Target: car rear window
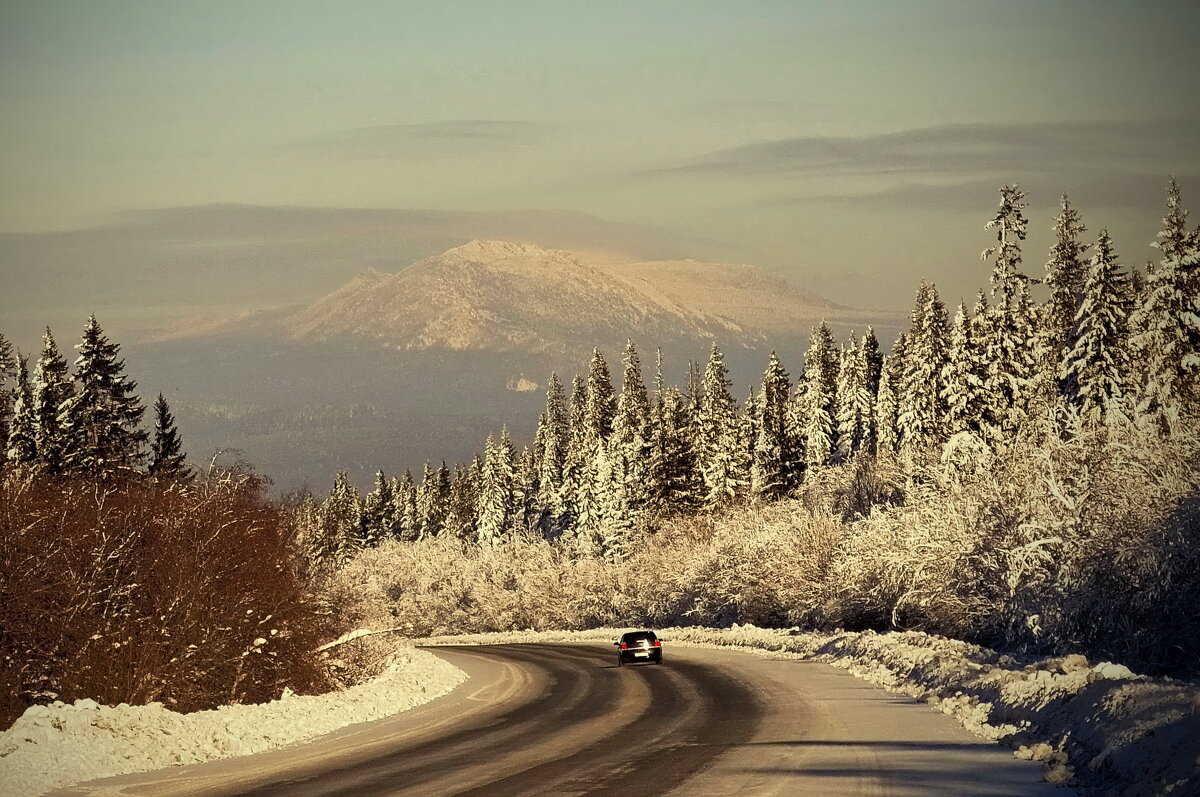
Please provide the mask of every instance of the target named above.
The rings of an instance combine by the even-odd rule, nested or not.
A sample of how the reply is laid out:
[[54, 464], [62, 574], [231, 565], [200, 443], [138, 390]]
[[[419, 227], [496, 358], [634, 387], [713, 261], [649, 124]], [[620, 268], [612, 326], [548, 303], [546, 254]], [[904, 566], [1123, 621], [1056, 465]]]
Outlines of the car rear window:
[[627, 643], [638, 642], [645, 640], [653, 642], [656, 638], [656, 635], [652, 632], [634, 632], [625, 634], [622, 638], [622, 641]]

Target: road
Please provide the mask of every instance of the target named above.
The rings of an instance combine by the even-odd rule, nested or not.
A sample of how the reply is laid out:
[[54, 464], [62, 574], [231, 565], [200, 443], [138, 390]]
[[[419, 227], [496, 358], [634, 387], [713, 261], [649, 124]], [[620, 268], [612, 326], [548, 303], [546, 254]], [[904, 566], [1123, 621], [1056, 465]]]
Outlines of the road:
[[688, 795], [913, 795], [1068, 795], [1073, 793], [1041, 782], [1041, 765], [1015, 760], [1010, 751], [978, 740], [927, 705], [883, 692], [829, 665], [726, 650], [672, 646], [667, 640], [665, 664], [616, 667], [612, 648], [599, 645], [513, 645], [432, 649], [469, 673], [471, 680], [451, 694], [388, 719], [354, 726], [309, 743], [254, 756], [97, 781], [67, 790], [62, 795], [177, 797], [184, 795], [242, 795], [264, 797], [415, 795], [571, 795], [640, 793]]

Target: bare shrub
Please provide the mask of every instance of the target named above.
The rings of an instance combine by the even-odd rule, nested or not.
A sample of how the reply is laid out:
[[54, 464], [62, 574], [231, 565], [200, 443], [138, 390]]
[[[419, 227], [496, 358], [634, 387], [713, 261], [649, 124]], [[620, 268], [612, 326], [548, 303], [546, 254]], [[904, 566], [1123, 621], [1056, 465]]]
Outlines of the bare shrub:
[[278, 697], [286, 685], [298, 692], [318, 691], [327, 685], [312, 652], [325, 633], [296, 573], [282, 512], [264, 499], [262, 481], [246, 474], [202, 480], [192, 484], [161, 484], [135, 477], [100, 482], [81, 479], [63, 482], [10, 473], [0, 486], [0, 654], [5, 727], [31, 703], [89, 697], [108, 704], [161, 702], [178, 711], [192, 711], [231, 702], [258, 702]]

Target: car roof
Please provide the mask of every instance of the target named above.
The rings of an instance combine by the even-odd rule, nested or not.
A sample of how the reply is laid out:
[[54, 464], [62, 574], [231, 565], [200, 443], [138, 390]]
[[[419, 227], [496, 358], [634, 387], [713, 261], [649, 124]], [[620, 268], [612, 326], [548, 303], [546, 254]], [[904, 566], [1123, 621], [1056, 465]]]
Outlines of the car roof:
[[623, 635], [622, 639], [654, 638], [657, 638], [654, 632], [649, 630], [638, 631], [628, 632]]

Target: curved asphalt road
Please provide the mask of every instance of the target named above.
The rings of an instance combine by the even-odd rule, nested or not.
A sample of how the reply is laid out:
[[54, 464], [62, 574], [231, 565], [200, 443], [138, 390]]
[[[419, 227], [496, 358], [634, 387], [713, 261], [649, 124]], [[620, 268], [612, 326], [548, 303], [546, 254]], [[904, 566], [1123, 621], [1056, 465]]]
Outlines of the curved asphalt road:
[[310, 743], [248, 757], [92, 782], [63, 793], [171, 797], [179, 795], [252, 795], [256, 797], [306, 797], [312, 795], [565, 795], [647, 793], [690, 795], [1070, 795], [1041, 781], [1041, 765], [1013, 760], [1011, 752], [980, 741], [922, 703], [890, 695], [827, 665], [731, 651], [671, 646], [668, 639], [665, 664], [617, 668], [612, 648], [599, 645], [514, 645], [433, 649], [470, 674], [470, 680], [451, 694], [391, 718], [350, 727]]

